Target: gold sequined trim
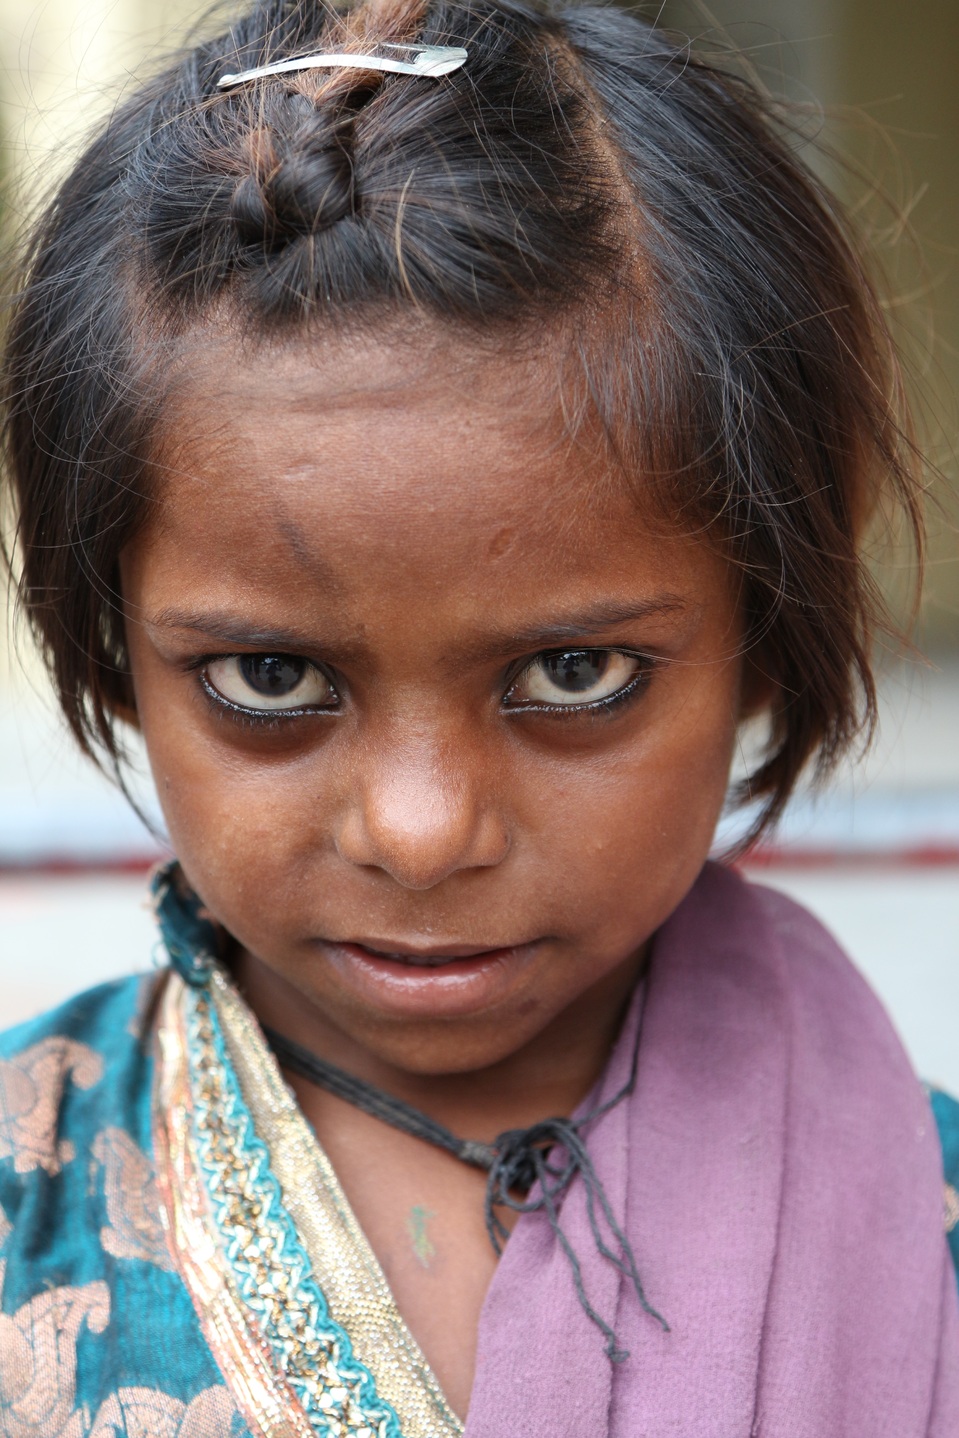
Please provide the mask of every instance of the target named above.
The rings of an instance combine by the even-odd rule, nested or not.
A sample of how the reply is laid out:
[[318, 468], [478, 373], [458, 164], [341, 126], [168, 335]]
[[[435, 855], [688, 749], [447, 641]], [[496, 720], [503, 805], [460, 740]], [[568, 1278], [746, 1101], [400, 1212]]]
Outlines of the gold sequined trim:
[[193, 1109], [190, 1135], [219, 1241], [249, 1319], [270, 1348], [277, 1369], [296, 1396], [312, 1426], [324, 1438], [402, 1438], [394, 1416], [377, 1393], [369, 1371], [356, 1362], [347, 1334], [331, 1317], [283, 1200], [265, 1149], [237, 1087], [236, 1076], [222, 1046], [222, 1032], [209, 996], [204, 990], [191, 990], [186, 1001], [190, 1011], [187, 1026], [189, 1077]]
[[[385, 1277], [362, 1232], [326, 1156], [300, 1112], [252, 1016], [223, 975], [216, 972], [207, 991], [213, 1002], [229, 1060], [259, 1140], [266, 1146], [283, 1201], [335, 1322], [349, 1333], [354, 1355], [371, 1373], [379, 1396], [394, 1408], [404, 1438], [459, 1438], [464, 1428], [447, 1403], [433, 1373], [397, 1309]], [[196, 998], [177, 975], [169, 975], [158, 1011], [158, 1054], [154, 1122], [158, 1181], [171, 1250], [193, 1300], [210, 1347], [250, 1429], [261, 1438], [315, 1438], [308, 1416], [280, 1372], [230, 1269], [204, 1180], [196, 1136], [205, 1105], [191, 1070], [189, 1011]]]
[[223, 1258], [191, 1144], [192, 1095], [190, 1087], [182, 980], [171, 974], [166, 986], [158, 1017], [157, 1078], [154, 1109], [154, 1136], [158, 1183], [168, 1239], [178, 1269], [190, 1293], [210, 1349], [248, 1427], [257, 1438], [316, 1438], [311, 1426], [292, 1392], [275, 1370], [268, 1347], [254, 1332]]
[[404, 1438], [459, 1438], [464, 1427], [448, 1404], [427, 1361], [400, 1314], [385, 1277], [353, 1213], [330, 1162], [299, 1109], [253, 1017], [222, 972], [215, 971], [210, 986], [228, 1053], [257, 1133], [269, 1151], [271, 1165], [283, 1192], [284, 1204], [292, 1218], [333, 1317], [349, 1334], [356, 1358], [372, 1372], [378, 1394], [395, 1409]]

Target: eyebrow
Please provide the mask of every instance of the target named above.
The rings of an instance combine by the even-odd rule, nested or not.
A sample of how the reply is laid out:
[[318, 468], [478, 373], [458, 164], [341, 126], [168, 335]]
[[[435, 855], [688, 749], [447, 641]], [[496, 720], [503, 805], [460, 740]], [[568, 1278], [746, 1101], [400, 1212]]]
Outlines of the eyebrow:
[[169, 607], [161, 610], [146, 622], [149, 628], [178, 629], [190, 631], [223, 643], [285, 651], [311, 646], [311, 637], [305, 630], [262, 627], [229, 614], [186, 610]]
[[507, 651], [530, 651], [553, 648], [596, 636], [623, 624], [685, 612], [688, 606], [679, 596], [668, 594], [637, 601], [601, 601], [547, 622], [509, 630], [487, 637], [466, 649], [470, 658], [478, 660], [494, 658]]
[[[625, 623], [668, 616], [687, 611], [688, 605], [678, 595], [666, 594], [645, 599], [622, 602], [601, 601], [550, 621], [501, 631], [464, 646], [460, 656], [480, 662], [497, 658], [506, 653], [554, 648], [593, 637]], [[168, 607], [160, 611], [147, 622], [149, 627], [187, 630], [224, 644], [284, 652], [310, 651], [319, 648], [342, 650], [345, 645], [317, 643], [317, 635], [301, 629], [263, 627], [229, 614], [197, 611]]]

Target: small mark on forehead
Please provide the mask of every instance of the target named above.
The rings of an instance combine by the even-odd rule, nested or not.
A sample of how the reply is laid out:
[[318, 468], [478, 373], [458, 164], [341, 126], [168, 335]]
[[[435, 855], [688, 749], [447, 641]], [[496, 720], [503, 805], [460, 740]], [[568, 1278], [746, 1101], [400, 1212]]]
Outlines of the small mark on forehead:
[[504, 525], [497, 529], [490, 541], [487, 548], [488, 559], [494, 560], [502, 557], [512, 549], [516, 541], [517, 532], [513, 527]]
[[302, 527], [293, 519], [286, 515], [277, 515], [276, 522], [277, 530], [287, 542], [296, 561], [304, 567], [313, 568], [318, 559], [309, 543]]
[[281, 511], [275, 514], [275, 523], [277, 532], [288, 547], [289, 554], [299, 568], [308, 574], [312, 581], [333, 592], [339, 591], [342, 587], [336, 577], [331, 566], [321, 553], [318, 546], [301, 524], [287, 512]]

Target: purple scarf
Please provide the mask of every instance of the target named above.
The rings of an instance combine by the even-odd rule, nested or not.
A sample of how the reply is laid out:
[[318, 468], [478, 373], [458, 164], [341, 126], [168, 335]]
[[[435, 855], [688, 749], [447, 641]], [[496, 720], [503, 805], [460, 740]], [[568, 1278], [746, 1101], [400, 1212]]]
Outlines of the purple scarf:
[[[475, 1381], [464, 1438], [884, 1438], [956, 1438], [959, 1433], [959, 1301], [943, 1228], [943, 1183], [937, 1135], [929, 1107], [883, 1011], [840, 950], [812, 917], [786, 899], [710, 864], [657, 937], [644, 994], [638, 1076], [634, 1093], [597, 1123], [588, 1145], [618, 1220], [630, 1238], [648, 1298], [671, 1326], [668, 1333], [642, 1312], [631, 1288], [598, 1254], [588, 1226], [582, 1183], [576, 1180], [563, 1203], [562, 1222], [582, 1260], [586, 1289], [597, 1311], [611, 1317], [630, 1358], [613, 1366], [576, 1297], [567, 1263], [542, 1212], [521, 1217], [508, 1243], [482, 1310]], [[637, 999], [599, 1087], [580, 1112], [619, 1090], [627, 1076], [641, 1011]]]

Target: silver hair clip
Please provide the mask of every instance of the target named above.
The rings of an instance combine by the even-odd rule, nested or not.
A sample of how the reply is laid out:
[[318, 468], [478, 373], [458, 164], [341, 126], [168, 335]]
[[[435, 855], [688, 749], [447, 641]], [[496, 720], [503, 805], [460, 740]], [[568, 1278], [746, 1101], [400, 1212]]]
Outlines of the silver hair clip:
[[218, 88], [227, 88], [270, 76], [305, 70], [348, 67], [435, 78], [448, 74], [462, 67], [468, 58], [468, 52], [465, 48], [413, 44], [405, 45], [383, 42], [379, 48], [409, 52], [413, 59], [404, 60], [364, 53], [326, 53], [280, 61], [240, 73], [223, 75], [218, 82]]

